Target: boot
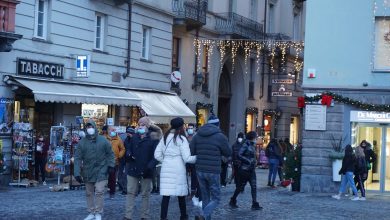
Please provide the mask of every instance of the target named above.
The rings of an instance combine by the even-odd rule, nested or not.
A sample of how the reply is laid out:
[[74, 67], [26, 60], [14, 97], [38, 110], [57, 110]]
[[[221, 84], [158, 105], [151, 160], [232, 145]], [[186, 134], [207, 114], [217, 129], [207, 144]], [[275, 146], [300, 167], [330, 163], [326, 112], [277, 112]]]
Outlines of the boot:
[[188, 220], [188, 215], [184, 215], [186, 216], [180, 216], [180, 220]]
[[271, 186], [271, 182], [269, 180], [267, 186]]
[[258, 202], [253, 202], [252, 205], [252, 210], [261, 210], [262, 208], [259, 204]]
[[235, 203], [237, 203], [236, 199], [231, 198], [229, 204], [230, 207], [233, 208], [238, 208], [237, 204]]

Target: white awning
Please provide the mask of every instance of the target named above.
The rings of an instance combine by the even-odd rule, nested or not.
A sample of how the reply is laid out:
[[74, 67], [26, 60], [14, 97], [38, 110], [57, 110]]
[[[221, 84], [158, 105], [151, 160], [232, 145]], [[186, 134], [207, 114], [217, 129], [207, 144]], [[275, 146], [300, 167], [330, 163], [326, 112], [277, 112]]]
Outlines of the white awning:
[[15, 78], [15, 80], [32, 91], [35, 101], [46, 102], [69, 103], [102, 104], [108, 105], [131, 106], [141, 106], [141, 99], [134, 94], [124, 89], [98, 86], [71, 83], [65, 82], [56, 82], [31, 80]]
[[160, 124], [169, 124], [171, 119], [178, 117], [182, 117], [186, 123], [196, 123], [196, 118], [195, 114], [191, 111], [177, 95], [158, 93], [149, 92], [131, 91], [131, 93], [136, 94], [141, 100], [141, 107], [145, 112], [155, 123]]

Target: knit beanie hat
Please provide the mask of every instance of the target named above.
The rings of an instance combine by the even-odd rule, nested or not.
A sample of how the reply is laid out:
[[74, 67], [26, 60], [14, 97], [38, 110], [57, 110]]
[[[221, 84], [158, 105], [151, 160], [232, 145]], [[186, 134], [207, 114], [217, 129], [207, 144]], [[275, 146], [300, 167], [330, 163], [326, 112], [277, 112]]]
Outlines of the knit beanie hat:
[[141, 125], [141, 124], [146, 126], [148, 128], [151, 126], [149, 125], [153, 123], [152, 122], [150, 118], [146, 116], [145, 116], [141, 118], [140, 118], [138, 122], [139, 125]]
[[218, 126], [219, 126], [220, 123], [218, 117], [217, 117], [213, 114], [208, 118], [208, 122], [206, 123], [211, 124]]
[[183, 126], [184, 125], [184, 121], [183, 118], [178, 117], [173, 119], [172, 119], [170, 123], [172, 129], [177, 129]]

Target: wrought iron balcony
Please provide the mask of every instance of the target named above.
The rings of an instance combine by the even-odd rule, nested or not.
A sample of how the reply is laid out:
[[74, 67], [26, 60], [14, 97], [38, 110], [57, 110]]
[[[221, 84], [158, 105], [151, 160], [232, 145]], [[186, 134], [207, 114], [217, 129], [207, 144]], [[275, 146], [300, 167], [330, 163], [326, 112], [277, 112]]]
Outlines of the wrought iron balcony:
[[233, 38], [238, 38], [257, 39], [263, 37], [263, 25], [255, 21], [242, 16], [232, 12], [222, 13], [216, 15], [216, 30], [220, 32], [220, 34], [227, 35], [232, 35]]
[[291, 37], [287, 35], [280, 33], [266, 33], [266, 39], [270, 40], [274, 40], [278, 41], [283, 40], [291, 40]]
[[202, 26], [206, 24], [206, 17], [208, 0], [172, 0], [172, 9], [176, 16], [175, 20], [175, 24], [182, 25], [187, 25], [187, 29], [191, 29]]

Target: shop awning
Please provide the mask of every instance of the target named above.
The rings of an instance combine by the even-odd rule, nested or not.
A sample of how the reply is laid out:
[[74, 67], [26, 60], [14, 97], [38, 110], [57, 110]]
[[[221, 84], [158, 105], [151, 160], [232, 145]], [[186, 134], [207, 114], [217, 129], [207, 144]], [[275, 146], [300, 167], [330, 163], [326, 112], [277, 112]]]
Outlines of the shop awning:
[[145, 112], [155, 123], [160, 124], [169, 124], [171, 119], [178, 117], [182, 117], [186, 123], [196, 123], [196, 118], [195, 114], [191, 111], [177, 95], [150, 92], [130, 91], [138, 96], [141, 100], [141, 107]]
[[61, 82], [40, 81], [15, 78], [16, 81], [31, 90], [34, 95], [35, 101], [46, 102], [71, 103], [100, 104], [126, 106], [141, 106], [141, 101], [139, 97], [131, 92], [121, 88], [106, 87], [90, 85]]

